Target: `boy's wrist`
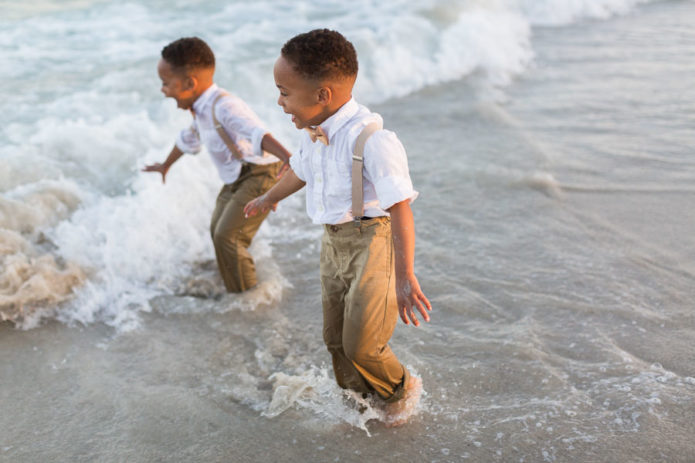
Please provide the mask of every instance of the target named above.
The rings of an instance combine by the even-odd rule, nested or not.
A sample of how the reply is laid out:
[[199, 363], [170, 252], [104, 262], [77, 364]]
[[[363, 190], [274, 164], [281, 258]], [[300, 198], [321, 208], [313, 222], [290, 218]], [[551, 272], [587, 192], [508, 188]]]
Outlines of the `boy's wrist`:
[[397, 268], [396, 273], [396, 277], [398, 280], [409, 279], [415, 276], [414, 271], [413, 269], [408, 269], [398, 270]]
[[261, 205], [263, 208], [270, 207], [275, 203], [271, 201], [268, 192], [265, 192], [261, 197]]

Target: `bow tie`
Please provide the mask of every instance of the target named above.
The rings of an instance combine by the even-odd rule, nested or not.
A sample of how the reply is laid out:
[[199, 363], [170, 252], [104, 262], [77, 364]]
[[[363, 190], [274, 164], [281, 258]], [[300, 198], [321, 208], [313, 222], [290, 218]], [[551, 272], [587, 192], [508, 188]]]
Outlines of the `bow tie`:
[[309, 134], [311, 138], [312, 142], [316, 142], [318, 140], [325, 145], [328, 146], [329, 142], [328, 138], [326, 134], [320, 126], [314, 128], [310, 127], [306, 127], [306, 129]]

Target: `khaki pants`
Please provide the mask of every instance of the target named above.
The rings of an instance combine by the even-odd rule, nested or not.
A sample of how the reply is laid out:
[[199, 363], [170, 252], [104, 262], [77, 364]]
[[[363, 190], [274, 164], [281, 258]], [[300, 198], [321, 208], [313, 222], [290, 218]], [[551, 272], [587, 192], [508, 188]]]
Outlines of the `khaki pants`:
[[250, 201], [268, 191], [277, 181], [276, 177], [282, 163], [276, 163], [268, 165], [244, 164], [239, 177], [234, 183], [224, 185], [218, 196], [215, 209], [211, 218], [210, 230], [215, 250], [218, 266], [227, 290], [231, 292], [240, 292], [250, 288], [257, 284], [256, 274], [254, 262], [247, 249], [263, 221], [267, 216], [269, 212], [245, 219], [243, 208]]
[[358, 229], [353, 222], [340, 225], [326, 225], [322, 241], [320, 267], [324, 323], [323, 336], [328, 349], [332, 356], [334, 372], [339, 386], [364, 393], [375, 391], [382, 398], [388, 401], [396, 401], [403, 397], [403, 385], [408, 381], [408, 371], [400, 363], [387, 344], [394, 330], [397, 320], [394, 261], [390, 219], [385, 217], [364, 221]]

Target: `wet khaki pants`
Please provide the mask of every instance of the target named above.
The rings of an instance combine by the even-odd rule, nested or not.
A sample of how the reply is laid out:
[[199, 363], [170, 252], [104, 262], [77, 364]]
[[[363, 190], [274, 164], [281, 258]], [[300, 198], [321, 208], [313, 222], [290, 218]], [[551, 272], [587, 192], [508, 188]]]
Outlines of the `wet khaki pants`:
[[253, 199], [263, 194], [276, 183], [276, 179], [281, 163], [276, 163], [268, 165], [247, 164], [242, 167], [239, 178], [233, 183], [224, 185], [218, 196], [215, 209], [212, 216], [210, 230], [215, 250], [218, 266], [227, 290], [231, 292], [240, 292], [250, 288], [257, 284], [256, 272], [254, 262], [248, 250], [251, 241], [269, 212], [245, 219], [243, 210], [246, 204]]
[[340, 387], [366, 393], [375, 391], [382, 398], [388, 401], [398, 401], [403, 395], [403, 385], [407, 382], [408, 372], [400, 363], [387, 344], [394, 330], [397, 320], [397, 309], [393, 250], [390, 219], [385, 217], [364, 221], [358, 229], [353, 222], [340, 225], [326, 225], [322, 241], [320, 265], [324, 322], [324, 340], [332, 357], [335, 376]]

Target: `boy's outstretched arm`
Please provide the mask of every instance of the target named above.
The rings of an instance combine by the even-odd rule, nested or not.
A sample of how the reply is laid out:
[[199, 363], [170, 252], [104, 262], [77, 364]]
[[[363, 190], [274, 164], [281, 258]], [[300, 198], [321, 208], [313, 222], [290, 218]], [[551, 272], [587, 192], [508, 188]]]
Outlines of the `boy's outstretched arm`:
[[419, 326], [419, 321], [415, 315], [414, 308], [418, 310], [425, 321], [430, 321], [429, 312], [431, 308], [430, 303], [421, 290], [417, 279], [414, 273], [414, 258], [415, 236], [413, 214], [408, 200], [394, 204], [389, 210], [390, 214], [395, 256], [396, 290], [399, 313], [402, 320], [405, 324], [409, 324], [409, 318], [415, 326]]
[[291, 153], [269, 133], [268, 133], [263, 136], [261, 143], [261, 149], [274, 155], [284, 162], [277, 176], [280, 179], [289, 168], [289, 160], [291, 156]]
[[150, 165], [145, 166], [141, 171], [148, 172], [159, 172], [162, 176], [162, 182], [165, 183], [165, 178], [167, 173], [169, 169], [184, 153], [176, 146], [174, 146], [164, 163], [157, 163]]
[[275, 210], [277, 203], [283, 199], [304, 187], [305, 182], [299, 179], [290, 167], [279, 181], [269, 190], [264, 194], [247, 203], [244, 209], [245, 217], [251, 217], [271, 209]]

